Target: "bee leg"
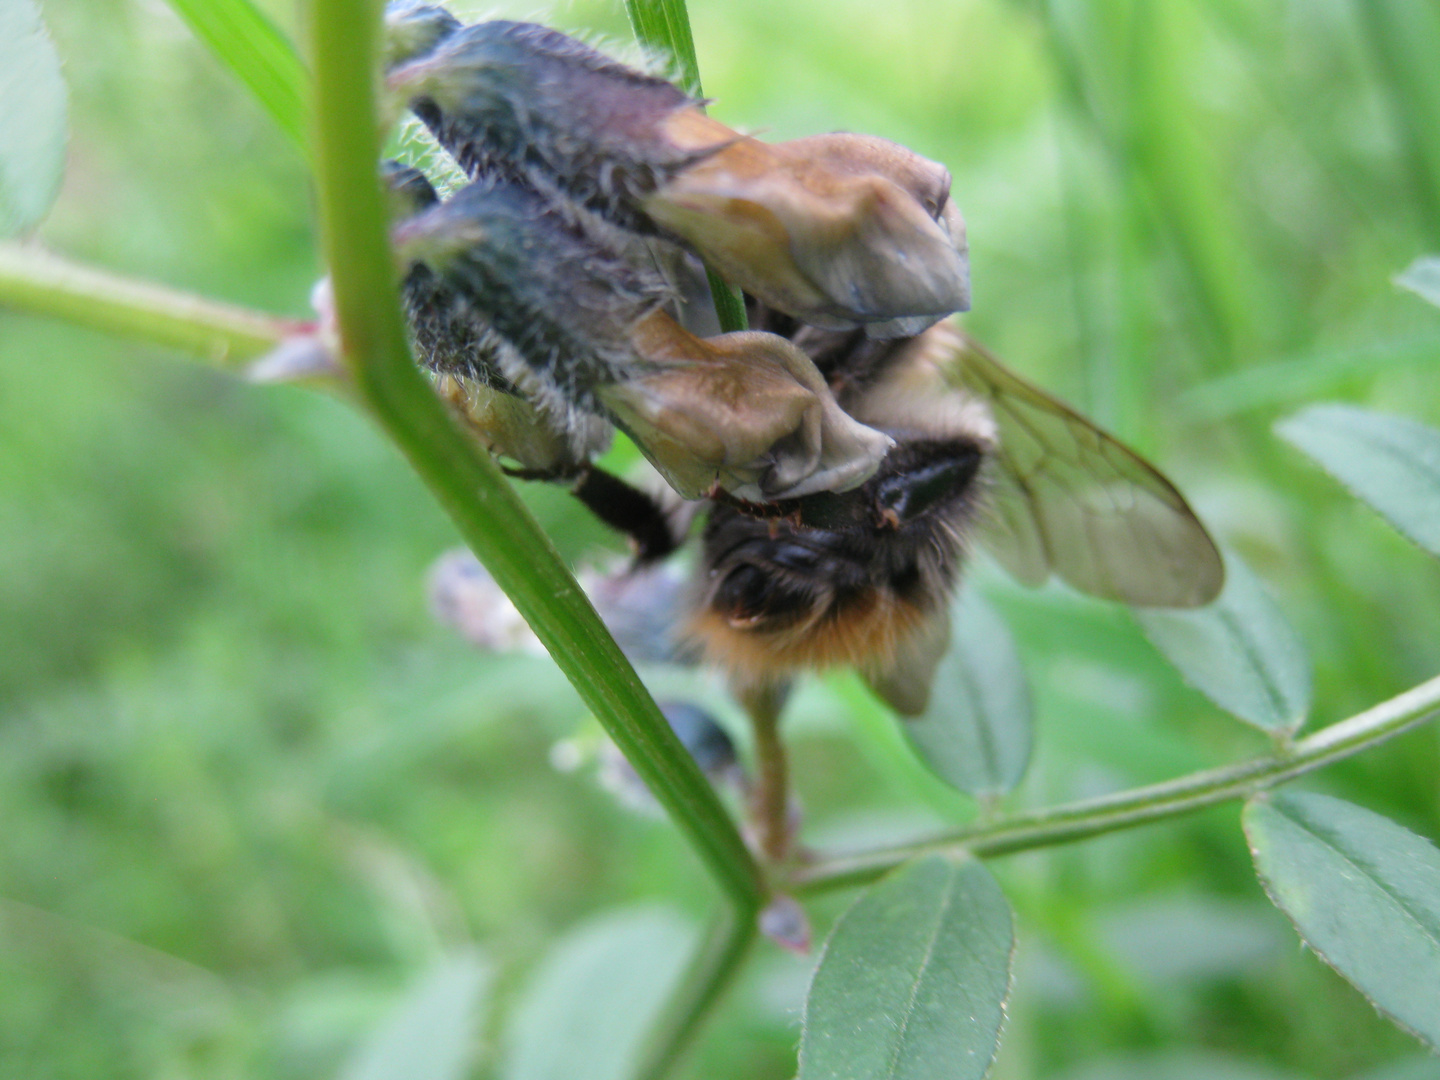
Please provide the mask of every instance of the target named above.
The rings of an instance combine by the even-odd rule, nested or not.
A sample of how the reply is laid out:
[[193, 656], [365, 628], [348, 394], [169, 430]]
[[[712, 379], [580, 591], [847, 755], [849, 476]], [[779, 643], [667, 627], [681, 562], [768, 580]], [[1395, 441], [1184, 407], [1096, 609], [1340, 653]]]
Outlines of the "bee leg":
[[798, 815], [792, 815], [790, 803], [788, 765], [784, 744], [779, 734], [779, 720], [792, 685], [788, 679], [732, 685], [732, 690], [750, 718], [754, 737], [754, 779], [748, 793], [748, 816], [755, 843], [766, 859], [772, 862], [784, 862], [791, 853], [794, 836], [798, 829]]
[[629, 537], [635, 547], [635, 563], [642, 564], [665, 558], [678, 548], [683, 538], [672, 525], [664, 509], [654, 498], [604, 470], [594, 466], [586, 466], [570, 490], [598, 519]]
[[566, 480], [573, 480], [583, 471], [583, 467], [577, 468], [533, 468], [512, 466], [501, 463], [499, 467], [502, 473], [509, 478], [525, 481], [535, 481], [552, 482]]

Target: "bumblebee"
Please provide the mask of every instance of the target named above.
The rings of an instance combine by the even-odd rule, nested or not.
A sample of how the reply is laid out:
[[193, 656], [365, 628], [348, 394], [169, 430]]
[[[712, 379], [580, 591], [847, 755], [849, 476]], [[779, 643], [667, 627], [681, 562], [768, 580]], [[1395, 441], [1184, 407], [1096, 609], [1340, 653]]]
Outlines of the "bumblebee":
[[851, 492], [821, 494], [782, 505], [770, 519], [755, 516], [753, 507], [713, 505], [701, 537], [702, 550], [682, 634], [705, 661], [726, 670], [739, 690], [782, 684], [798, 670], [851, 666], [902, 716], [924, 712], [935, 667], [949, 644], [948, 604], [972, 541], [980, 541], [1019, 581], [1037, 586], [1053, 574], [1083, 593], [1139, 606], [1194, 607], [1213, 601], [1223, 583], [1223, 562], [1207, 531], [1175, 487], [1148, 463], [1073, 410], [1010, 371], [954, 325], [947, 321], [900, 343], [791, 325], [792, 338], [817, 362], [845, 411], [897, 443], [872, 479]]

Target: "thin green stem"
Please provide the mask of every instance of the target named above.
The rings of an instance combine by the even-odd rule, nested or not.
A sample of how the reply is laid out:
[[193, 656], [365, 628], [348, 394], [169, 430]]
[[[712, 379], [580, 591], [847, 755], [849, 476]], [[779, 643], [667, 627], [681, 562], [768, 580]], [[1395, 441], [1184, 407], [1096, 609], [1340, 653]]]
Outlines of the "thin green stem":
[[[625, 0], [626, 10], [637, 39], [649, 48], [672, 55], [679, 70], [679, 81], [682, 88], [695, 98], [703, 98], [697, 58], [685, 0]], [[746, 330], [747, 320], [742, 293], [707, 266], [706, 273], [721, 330], [727, 332]]]
[[17, 311], [61, 319], [84, 327], [184, 351], [219, 367], [232, 369], [270, 350], [288, 336], [306, 330], [305, 324], [214, 301], [162, 286], [119, 276], [67, 260], [31, 244], [0, 243], [0, 306]]
[[1231, 799], [1244, 798], [1350, 756], [1424, 722], [1440, 710], [1440, 677], [1436, 677], [1398, 696], [1294, 742], [1288, 749], [1167, 781], [1093, 799], [1020, 813], [915, 843], [817, 863], [795, 873], [786, 887], [807, 894], [867, 883], [916, 856], [938, 851], [965, 852], [981, 858], [1066, 843], [1179, 815]]
[[649, 1035], [636, 1080], [663, 1080], [677, 1065], [695, 1032], [738, 972], [757, 936], [756, 909], [737, 910], [731, 907], [720, 914], [711, 925], [676, 990], [667, 1001], [666, 1009]]
[[309, 39], [315, 88], [315, 158], [324, 254], [332, 275], [335, 306], [344, 353], [361, 399], [408, 459], [595, 715], [680, 828], [739, 911], [754, 911], [765, 892], [763, 877], [718, 798], [678, 740], [549, 542], [487, 455], [456, 430], [443, 406], [411, 360], [397, 301], [396, 271], [388, 245], [376, 163], [380, 151], [374, 99], [377, 12], [371, 0], [314, 0]]

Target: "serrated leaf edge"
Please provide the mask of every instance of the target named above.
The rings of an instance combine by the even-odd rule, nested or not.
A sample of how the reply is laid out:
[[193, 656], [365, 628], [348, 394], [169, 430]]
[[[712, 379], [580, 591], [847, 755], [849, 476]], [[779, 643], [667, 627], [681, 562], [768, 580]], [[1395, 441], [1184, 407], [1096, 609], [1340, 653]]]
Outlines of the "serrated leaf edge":
[[[1380, 1005], [1365, 990], [1358, 986], [1320, 949], [1308, 940], [1296, 920], [1279, 900], [1273, 882], [1259, 867], [1258, 852], [1249, 822], [1249, 812], [1252, 806], [1265, 803], [1282, 813], [1264, 793], [1250, 797], [1242, 811], [1242, 826], [1258, 880], [1271, 903], [1290, 922], [1302, 944], [1349, 985], [1380, 1015], [1402, 1031], [1414, 1038], [1432, 1053], [1440, 1053], [1440, 1045], [1414, 1029]], [[1347, 863], [1355, 864], [1341, 853]], [[1369, 873], [1364, 873], [1367, 879], [1374, 880]], [[1382, 887], [1382, 891], [1389, 895], [1389, 890]], [[1356, 869], [1365, 872], [1357, 864]]]

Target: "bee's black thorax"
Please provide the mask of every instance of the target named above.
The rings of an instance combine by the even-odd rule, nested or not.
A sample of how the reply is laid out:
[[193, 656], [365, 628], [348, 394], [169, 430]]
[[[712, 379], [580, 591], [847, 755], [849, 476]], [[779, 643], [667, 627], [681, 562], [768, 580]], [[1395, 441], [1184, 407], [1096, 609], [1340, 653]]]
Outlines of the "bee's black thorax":
[[973, 512], [983, 451], [979, 443], [965, 439], [931, 440], [903, 437], [874, 477], [859, 488], [845, 493], [827, 493], [799, 500], [796, 512], [783, 519], [759, 520], [729, 506], [714, 506], [704, 533], [709, 608], [737, 626], [743, 624], [763, 632], [823, 619], [842, 619], [853, 610], [869, 611], [879, 598], [929, 610], [947, 598], [959, 568], [962, 529]]

